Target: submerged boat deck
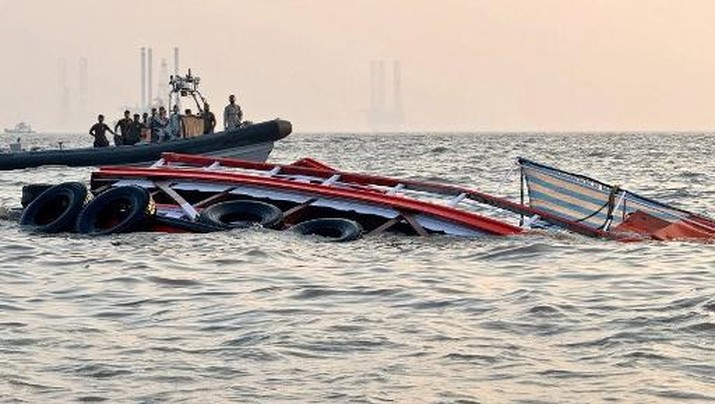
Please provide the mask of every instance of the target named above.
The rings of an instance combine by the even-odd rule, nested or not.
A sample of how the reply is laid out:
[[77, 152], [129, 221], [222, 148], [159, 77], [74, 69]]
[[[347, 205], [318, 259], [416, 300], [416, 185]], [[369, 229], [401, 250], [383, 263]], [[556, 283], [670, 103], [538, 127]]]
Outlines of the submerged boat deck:
[[337, 215], [345, 211], [364, 216], [369, 232], [377, 233], [407, 224], [414, 233], [425, 235], [431, 232], [470, 236], [479, 235], [511, 235], [523, 232], [518, 226], [487, 216], [490, 207], [471, 201], [463, 188], [338, 171], [314, 160], [306, 159], [287, 165], [249, 162], [230, 159], [168, 153], [155, 165], [149, 168], [117, 167], [104, 167], [92, 174], [92, 189], [100, 189], [105, 186], [134, 185], [160, 191], [165, 194], [170, 189], [184, 200], [176, 201], [176, 194], [166, 202], [180, 205], [183, 212], [177, 213], [176, 208], [172, 214], [184, 215], [191, 219], [197, 216], [196, 209], [219, 200], [234, 198], [249, 198], [265, 200], [281, 204], [288, 223], [312, 210], [312, 216], [320, 209], [333, 211], [321, 213]]
[[[469, 236], [482, 235], [516, 235], [535, 227], [553, 227], [591, 237], [626, 241], [643, 240], [698, 239], [707, 240], [715, 238], [715, 221], [704, 216], [678, 209], [596, 181], [586, 177], [568, 173], [522, 159], [519, 162], [529, 200], [516, 202], [460, 186], [340, 171], [315, 160], [303, 159], [291, 164], [275, 164], [245, 161], [227, 158], [170, 153], [165, 153], [159, 161], [149, 168], [127, 167], [103, 167], [92, 175], [92, 188], [97, 192], [112, 186], [133, 185], [150, 189], [163, 207], [160, 214], [194, 221], [202, 208], [218, 201], [234, 199], [250, 199], [266, 201], [279, 205], [285, 214], [286, 223], [292, 224], [307, 216], [326, 215], [355, 217], [360, 216], [368, 232], [373, 234], [401, 228], [412, 234], [424, 235], [435, 233]], [[660, 221], [656, 227], [653, 217]]]

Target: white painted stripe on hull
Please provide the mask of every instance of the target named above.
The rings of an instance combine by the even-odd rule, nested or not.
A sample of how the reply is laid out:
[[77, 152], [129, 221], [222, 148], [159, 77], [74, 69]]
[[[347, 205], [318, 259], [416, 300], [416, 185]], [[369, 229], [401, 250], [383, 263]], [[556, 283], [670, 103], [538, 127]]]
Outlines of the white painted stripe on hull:
[[[188, 181], [172, 183], [172, 189], [186, 191], [197, 191], [209, 193], [219, 193], [231, 189], [231, 194], [248, 196], [273, 200], [291, 201], [297, 203], [303, 203], [315, 197], [306, 193], [290, 192], [251, 186], [224, 184], [203, 183]], [[320, 198], [312, 203], [313, 206], [331, 208], [337, 210], [378, 216], [388, 219], [396, 218], [400, 213], [396, 210], [389, 207], [337, 198]], [[484, 235], [484, 233], [456, 223], [422, 214], [415, 215], [418, 222], [426, 229], [436, 232], [442, 232], [450, 235], [472, 237]], [[185, 217], [185, 212], [178, 207], [168, 206], [159, 206], [158, 214], [175, 218]], [[128, 179], [118, 181], [113, 185], [120, 186], [133, 185], [148, 188], [154, 188], [153, 181]]]

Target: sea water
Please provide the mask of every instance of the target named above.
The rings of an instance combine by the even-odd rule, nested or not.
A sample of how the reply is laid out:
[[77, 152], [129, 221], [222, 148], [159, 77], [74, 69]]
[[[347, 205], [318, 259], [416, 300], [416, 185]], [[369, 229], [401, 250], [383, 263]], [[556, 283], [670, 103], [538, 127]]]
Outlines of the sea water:
[[[568, 235], [559, 237], [537, 234], [504, 238], [408, 237], [383, 235], [341, 245], [270, 230], [240, 230], [210, 234], [170, 234], [140, 233], [93, 238], [70, 234], [44, 235], [25, 233], [13, 222], [0, 220], [0, 402], [361, 402], [366, 403], [505, 402], [630, 402], [715, 401], [715, 244], [676, 242], [621, 243]], [[507, 176], [517, 155], [587, 175], [690, 210], [715, 216], [715, 135], [699, 134], [418, 134], [380, 135], [338, 134], [295, 134], [278, 143], [269, 161], [288, 162], [307, 155], [346, 170], [459, 184], [518, 199], [518, 175]], [[30, 183], [88, 182], [92, 168], [49, 167], [0, 172], [0, 206], [19, 206], [21, 186]]]

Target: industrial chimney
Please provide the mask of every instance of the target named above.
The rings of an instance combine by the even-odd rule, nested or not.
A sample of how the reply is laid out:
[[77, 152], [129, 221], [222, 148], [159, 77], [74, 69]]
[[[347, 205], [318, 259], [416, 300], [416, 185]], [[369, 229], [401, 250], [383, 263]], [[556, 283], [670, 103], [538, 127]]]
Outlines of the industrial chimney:
[[141, 88], [140, 92], [141, 100], [140, 106], [143, 110], [147, 107], [146, 92], [146, 48], [142, 46], [141, 51]]
[[152, 48], [148, 48], [147, 53], [147, 93], [148, 103], [149, 107], [152, 104], [153, 100], [153, 55]]
[[178, 47], [174, 47], [174, 76], [178, 76], [179, 74], [179, 49]]

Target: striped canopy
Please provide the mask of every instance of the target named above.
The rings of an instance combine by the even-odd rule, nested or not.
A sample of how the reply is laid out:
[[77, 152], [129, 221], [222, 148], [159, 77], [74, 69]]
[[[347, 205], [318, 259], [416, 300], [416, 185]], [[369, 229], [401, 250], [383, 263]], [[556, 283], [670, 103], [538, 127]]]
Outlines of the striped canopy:
[[715, 220], [686, 211], [636, 194], [582, 175], [567, 172], [519, 157], [518, 162], [527, 185], [529, 206], [572, 222], [579, 223], [594, 229], [612, 232], [632, 233], [656, 239], [701, 238], [710, 239], [715, 238]]

